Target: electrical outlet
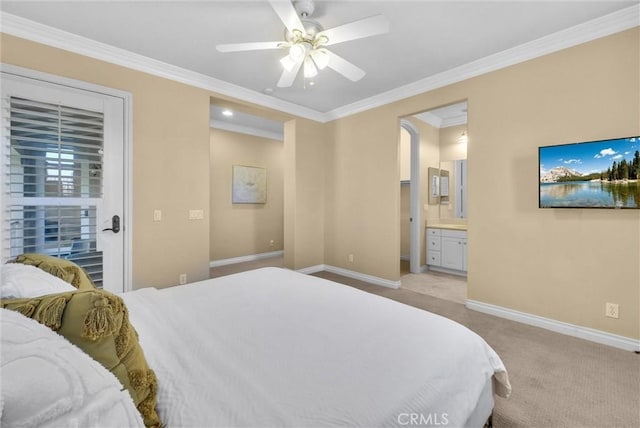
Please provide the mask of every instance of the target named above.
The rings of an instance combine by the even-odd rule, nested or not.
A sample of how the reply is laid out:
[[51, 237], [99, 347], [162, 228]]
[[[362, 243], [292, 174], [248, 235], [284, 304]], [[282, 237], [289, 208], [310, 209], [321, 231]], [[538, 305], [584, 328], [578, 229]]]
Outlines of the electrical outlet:
[[185, 273], [179, 275], [179, 284], [182, 285], [183, 285], [187, 283], [187, 274]]
[[189, 210], [188, 219], [191, 220], [200, 220], [204, 219], [204, 211], [202, 210]]
[[354, 256], [353, 254], [349, 254], [348, 257], [348, 262], [353, 263], [354, 261]]
[[155, 209], [153, 212], [153, 220], [157, 222], [160, 221], [162, 221], [162, 211], [158, 209]]
[[619, 305], [614, 303], [610, 303], [606, 302], [605, 314], [606, 316], [611, 318], [618, 319], [619, 317]]
[[274, 240], [270, 240], [269, 242], [269, 246], [272, 247], [274, 247], [275, 243]]

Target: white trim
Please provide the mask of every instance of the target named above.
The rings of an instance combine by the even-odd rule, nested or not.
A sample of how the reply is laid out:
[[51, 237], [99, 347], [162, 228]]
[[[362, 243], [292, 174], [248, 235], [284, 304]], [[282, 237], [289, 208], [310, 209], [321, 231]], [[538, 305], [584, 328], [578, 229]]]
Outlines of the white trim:
[[305, 274], [310, 274], [325, 271], [358, 280], [372, 284], [396, 289], [400, 287], [402, 281], [393, 281], [345, 269], [325, 264], [322, 264], [300, 269], [296, 271]]
[[[123, 288], [124, 292], [133, 290], [133, 268], [132, 264], [133, 244], [133, 136], [133, 95], [129, 92], [79, 80], [67, 78], [10, 64], [0, 63], [0, 74], [7, 74], [73, 88], [105, 95], [123, 100], [124, 143], [123, 164], [124, 171], [123, 208], [123, 241], [124, 245], [123, 252]], [[4, 15], [0, 11], [0, 22], [4, 23]]]
[[443, 120], [441, 128], [445, 128], [462, 125], [465, 125], [468, 120], [466, 112], [465, 114], [459, 116], [448, 118], [445, 120]]
[[442, 267], [438, 266], [427, 265], [428, 271], [433, 271], [443, 273], [460, 276], [467, 277], [467, 271], [463, 271], [452, 269]]
[[196, 87], [298, 116], [317, 121], [323, 121], [323, 114], [312, 109], [305, 107], [248, 89], [192, 71], [103, 43], [14, 15], [0, 11], [1, 32], [89, 57], [190, 85]]
[[123, 222], [124, 226], [122, 231], [125, 244], [123, 253], [124, 261], [123, 271], [124, 279], [124, 292], [133, 291], [133, 217], [133, 176], [133, 97], [131, 93], [123, 92], [124, 108], [124, 155], [124, 178], [125, 182], [124, 189], [124, 217]]
[[498, 306], [473, 300], [467, 299], [465, 305], [469, 309], [541, 328], [563, 334], [610, 346], [631, 351], [640, 351], [640, 340], [630, 338], [598, 330], [567, 323]]
[[410, 135], [410, 161], [411, 165], [410, 188], [410, 252], [409, 256], [410, 268], [410, 273], [419, 273], [421, 252], [420, 239], [422, 221], [420, 216], [421, 211], [420, 207], [422, 204], [420, 199], [421, 189], [421, 182], [420, 177], [421, 173], [420, 140], [420, 134], [418, 129], [409, 121], [405, 119], [400, 119], [400, 127], [407, 131]]
[[84, 81], [64, 77], [27, 68], [5, 63], [0, 63], [0, 72], [4, 74], [10, 74], [20, 77], [38, 80], [49, 83], [53, 83], [57, 85], [70, 87], [70, 88], [93, 92], [119, 98], [123, 98], [132, 97], [131, 93], [125, 91], [104, 86]]
[[443, 119], [430, 112], [426, 111], [428, 112], [424, 112], [414, 115], [414, 117], [429, 125], [436, 128], [440, 128], [442, 127]]
[[638, 4], [543, 37], [443, 72], [357, 102], [343, 106], [325, 113], [325, 121], [334, 120], [361, 112], [433, 90], [539, 57], [629, 29], [640, 25], [640, 4]]
[[281, 141], [285, 140], [283, 132], [279, 133], [260, 129], [248, 126], [244, 126], [239, 124], [224, 122], [216, 120], [211, 120], [210, 123], [211, 128], [219, 129], [232, 132], [251, 135], [263, 138]]
[[351, 115], [487, 73], [632, 28], [640, 25], [640, 4], [638, 4], [532, 41], [377, 95], [346, 105], [324, 113], [213, 78], [204, 75], [51, 27], [24, 18], [0, 11], [1, 32], [86, 56], [187, 84], [241, 100], [323, 123]]
[[326, 265], [322, 264], [318, 265], [317, 265], [304, 268], [296, 270], [297, 272], [309, 275], [312, 274], [324, 271], [326, 270]]
[[467, 124], [467, 114], [465, 114], [454, 117], [443, 119], [428, 111], [412, 116], [436, 128], [446, 128], [461, 125]]
[[239, 263], [259, 260], [267, 258], [283, 256], [285, 251], [281, 250], [279, 251], [275, 251], [237, 257], [225, 259], [221, 259], [210, 261], [209, 266], [211, 268], [228, 265]]

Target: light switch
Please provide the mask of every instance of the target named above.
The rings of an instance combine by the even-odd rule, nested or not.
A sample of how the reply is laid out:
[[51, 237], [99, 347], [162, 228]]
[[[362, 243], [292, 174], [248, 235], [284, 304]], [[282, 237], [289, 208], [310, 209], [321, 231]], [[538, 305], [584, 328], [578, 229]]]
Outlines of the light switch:
[[204, 214], [203, 210], [189, 210], [189, 220], [201, 220], [204, 218]]
[[153, 220], [157, 222], [161, 221], [162, 219], [162, 211], [158, 209], [155, 209], [153, 213]]

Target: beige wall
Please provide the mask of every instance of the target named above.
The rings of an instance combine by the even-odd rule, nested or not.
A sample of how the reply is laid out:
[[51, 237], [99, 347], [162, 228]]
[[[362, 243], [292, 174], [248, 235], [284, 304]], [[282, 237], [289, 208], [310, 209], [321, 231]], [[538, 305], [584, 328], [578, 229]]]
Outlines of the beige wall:
[[[351, 116], [332, 123], [327, 149], [326, 228], [325, 263], [335, 266], [395, 281], [399, 279], [400, 229], [399, 140], [399, 119], [393, 110], [383, 108]], [[349, 254], [354, 254], [353, 262], [348, 261]]]
[[444, 128], [440, 128], [440, 161], [447, 161], [463, 159], [467, 159], [467, 144], [461, 143], [458, 140], [462, 133], [467, 130], [467, 125], [462, 125], [452, 126]]
[[409, 132], [405, 129], [401, 127], [400, 130], [400, 181], [407, 181], [411, 180], [411, 136]]
[[[640, 134], [639, 28], [627, 31], [322, 125], [298, 118], [285, 124], [285, 263], [294, 269], [324, 263], [391, 280], [399, 279], [400, 213], [398, 118], [467, 99], [469, 107], [469, 263], [468, 290], [471, 299], [629, 337], [640, 338], [640, 210], [546, 210], [537, 208], [537, 146]], [[209, 252], [209, 161], [208, 94], [202, 90], [3, 35], [1, 61], [130, 91], [134, 96], [134, 277], [137, 286], [174, 284], [180, 271], [189, 273], [190, 279], [206, 277]], [[604, 317], [604, 302], [620, 303], [620, 320]], [[205, 221], [188, 222], [185, 212], [190, 208], [205, 208]], [[153, 208], [166, 209], [164, 222], [152, 223]], [[609, 251], [614, 246], [625, 251]]]
[[[332, 185], [328, 192], [331, 208], [327, 224], [327, 263], [394, 280], [399, 277], [397, 260], [399, 236], [397, 217], [399, 192], [397, 184], [397, 118], [466, 99], [469, 104], [468, 186], [469, 190], [468, 294], [470, 299], [634, 338], [640, 338], [640, 210], [546, 210], [537, 208], [537, 146], [640, 134], [639, 28], [627, 31], [594, 41], [336, 121], [331, 147], [334, 157]], [[620, 319], [615, 320], [604, 316], [605, 302], [620, 303]], [[356, 264], [346, 264], [345, 253], [356, 252]], [[604, 251], [614, 246], [625, 251]]]
[[[209, 236], [209, 96], [206, 91], [175, 82], [2, 34], [1, 62], [127, 91], [133, 95], [133, 219], [123, 219], [125, 227], [133, 227], [133, 284], [135, 288], [150, 286], [160, 287], [177, 284], [180, 273], [187, 273], [189, 282], [208, 277], [209, 242], [205, 237]], [[188, 209], [203, 209], [205, 214], [204, 220], [188, 221]], [[162, 209], [162, 222], [153, 222], [153, 209]]]
[[423, 226], [428, 222], [439, 217], [439, 209], [438, 205], [428, 205], [429, 188], [428, 169], [431, 167], [438, 168], [439, 164], [440, 150], [440, 144], [439, 129], [413, 117], [406, 118], [418, 133], [420, 138], [419, 162], [420, 166], [420, 199], [418, 204], [421, 208], [419, 221], [421, 225], [419, 238], [420, 246], [420, 266], [426, 265], [426, 230]]
[[458, 202], [458, 196], [455, 190], [456, 175], [455, 160], [467, 159], [467, 144], [459, 142], [459, 137], [467, 128], [466, 124], [464, 125], [454, 126], [440, 129], [440, 167], [449, 171], [450, 182], [450, 190], [447, 204], [441, 203], [439, 217], [447, 222], [464, 223], [468, 221], [465, 219], [457, 219], [455, 209]]
[[[538, 173], [537, 146], [633, 135], [640, 134], [639, 32], [637, 28], [475, 79], [478, 87], [470, 103], [468, 160], [469, 178], [469, 298], [629, 337], [640, 338], [640, 211], [538, 209], [537, 204]], [[620, 319], [605, 318], [605, 302], [620, 303]], [[611, 246], [623, 251], [603, 251]]]
[[298, 269], [324, 264], [325, 234], [325, 199], [326, 195], [325, 184], [326, 126], [306, 119], [295, 119], [285, 123], [284, 132], [284, 178], [285, 182], [284, 225], [285, 252], [284, 263], [287, 268]]
[[[283, 200], [284, 196], [283, 179], [283, 142], [254, 136], [215, 129], [210, 130], [211, 179], [210, 190], [211, 194], [210, 201], [211, 224], [210, 235], [210, 261], [219, 260], [274, 251], [283, 250]], [[232, 165], [242, 165], [264, 167], [267, 171], [267, 204], [231, 204]], [[274, 245], [270, 246], [270, 240], [274, 240]]]

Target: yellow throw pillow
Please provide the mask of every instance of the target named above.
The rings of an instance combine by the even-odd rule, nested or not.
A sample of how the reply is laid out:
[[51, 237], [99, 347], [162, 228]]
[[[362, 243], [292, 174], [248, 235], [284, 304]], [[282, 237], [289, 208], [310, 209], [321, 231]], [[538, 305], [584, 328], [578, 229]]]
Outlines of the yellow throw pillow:
[[96, 288], [92, 280], [82, 267], [71, 261], [43, 254], [35, 253], [26, 253], [17, 257], [13, 262], [20, 263], [37, 267], [44, 271], [69, 283], [80, 290], [85, 289], [94, 289]]
[[129, 321], [127, 308], [121, 298], [103, 290], [93, 289], [54, 294], [33, 298], [0, 300], [0, 307], [17, 311], [49, 327], [83, 350], [115, 375], [131, 396], [147, 427], [161, 427], [155, 408], [156, 403], [157, 385], [155, 374], [148, 365], [138, 339], [137, 333]]

